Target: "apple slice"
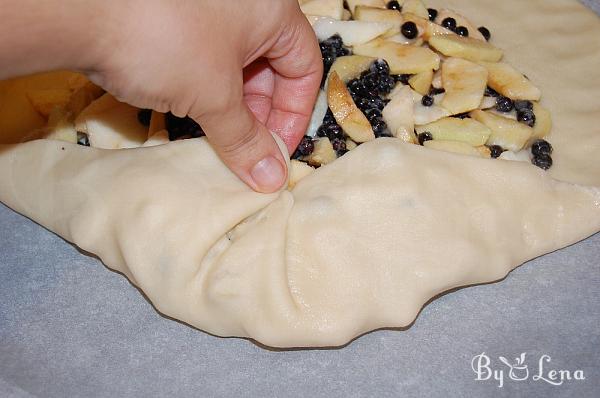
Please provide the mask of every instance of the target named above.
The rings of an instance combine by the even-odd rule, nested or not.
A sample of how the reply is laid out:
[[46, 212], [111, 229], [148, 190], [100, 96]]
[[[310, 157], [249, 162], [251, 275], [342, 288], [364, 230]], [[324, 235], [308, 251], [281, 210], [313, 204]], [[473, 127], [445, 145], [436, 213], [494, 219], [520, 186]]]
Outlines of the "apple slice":
[[366, 43], [388, 32], [389, 30], [394, 28], [394, 24], [389, 22], [375, 22], [353, 21], [341, 21], [325, 17], [315, 17], [312, 26], [319, 40], [322, 41], [336, 34], [340, 35], [345, 45], [350, 46]]
[[434, 140], [459, 141], [474, 147], [485, 145], [493, 131], [478, 121], [467, 118], [463, 119], [448, 117], [429, 124], [416, 127], [417, 134], [428, 132], [431, 134]]
[[75, 90], [69, 101], [69, 102], [66, 106], [70, 113], [72, 118], [75, 119], [85, 109], [94, 101], [101, 97], [104, 93], [104, 90], [101, 88], [88, 81], [82, 86]]
[[109, 94], [105, 94], [97, 100], [92, 103], [79, 115], [75, 121], [75, 125], [76, 131], [84, 133], [88, 135], [91, 146], [104, 149], [114, 149], [133, 148], [140, 147], [147, 139], [148, 129], [139, 122], [137, 117], [138, 109], [127, 104], [120, 102]]
[[482, 61], [497, 62], [503, 57], [503, 51], [486, 42], [468, 37], [464, 37], [457, 35], [435, 35], [429, 39], [429, 44], [444, 55], [450, 57], [457, 57], [466, 59], [472, 61]]
[[532, 141], [544, 138], [549, 134], [552, 128], [552, 121], [550, 112], [542, 106], [537, 102], [533, 102], [533, 111], [536, 117], [536, 121], [533, 130], [533, 135], [531, 139]]
[[517, 161], [522, 162], [531, 163], [531, 156], [530, 152], [526, 150], [522, 150], [518, 152], [514, 152], [509, 150], [502, 153], [499, 157], [499, 159], [510, 161]]
[[64, 107], [69, 101], [72, 95], [71, 89], [65, 88], [53, 88], [51, 89], [41, 89], [31, 90], [26, 93], [27, 98], [34, 109], [41, 115], [47, 119], [55, 107]]
[[533, 85], [525, 76], [510, 65], [506, 63], [481, 62], [480, 64], [486, 68], [489, 72], [488, 85], [502, 95], [514, 100], [523, 100], [538, 101], [541, 97], [541, 93], [540, 89]]
[[398, 26], [402, 24], [404, 20], [401, 14], [395, 10], [384, 9], [380, 8], [365, 6], [356, 6], [354, 14], [354, 19], [358, 21], [375, 22], [389, 22], [393, 23]]
[[437, 89], [441, 89], [443, 86], [442, 75], [442, 71], [440, 67], [440, 70], [436, 71], [434, 74], [432, 81], [432, 86]]
[[458, 114], [470, 111], [478, 108], [481, 104], [485, 91], [488, 79], [488, 72], [485, 68], [475, 63], [459, 58], [450, 57], [442, 63], [442, 80], [445, 93], [441, 106], [447, 109], [453, 114]]
[[368, 69], [377, 58], [358, 55], [352, 55], [350, 56], [345, 56], [337, 58], [330, 69], [329, 76], [336, 72], [341, 80], [345, 83], [360, 76], [362, 72]]
[[292, 189], [303, 179], [314, 172], [315, 168], [311, 166], [304, 162], [303, 162], [294, 159], [290, 161], [289, 173], [289, 177], [288, 188]]
[[147, 140], [142, 144], [142, 147], [152, 147], [156, 146], [163, 145], [170, 143], [169, 134], [167, 130], [163, 129], [164, 130], [159, 130], [150, 135], [149, 136]]
[[497, 103], [497, 101], [496, 97], [484, 96], [480, 104], [479, 109], [484, 109], [482, 110], [490, 109], [495, 107]]
[[302, 12], [306, 15], [311, 15], [329, 17], [337, 20], [341, 20], [343, 16], [343, 0], [310, 0], [300, 5]]
[[158, 132], [166, 129], [166, 118], [165, 114], [160, 112], [152, 111], [150, 120], [150, 124], [148, 130], [148, 138], [152, 137]]
[[455, 35], [455, 33], [439, 25], [429, 21], [428, 17], [424, 18], [411, 13], [403, 12], [402, 16], [405, 22], [409, 21], [415, 23], [417, 27], [419, 32], [419, 36], [428, 41], [432, 36], [439, 35]]
[[434, 52], [428, 48], [404, 45], [379, 39], [367, 43], [358, 45], [353, 48], [354, 54], [368, 56], [383, 58], [387, 61], [393, 74], [414, 74], [430, 70], [438, 70], [440, 63], [440, 57]]
[[337, 159], [336, 153], [328, 137], [322, 137], [314, 141], [314, 151], [308, 156], [303, 159], [313, 166], [317, 167], [328, 164], [332, 162]]
[[75, 144], [77, 143], [77, 133], [69, 111], [62, 107], [54, 107], [49, 115], [48, 122], [45, 128], [46, 133], [43, 138], [45, 139], [69, 142]]
[[382, 114], [384, 119], [393, 135], [394, 136], [401, 139], [406, 142], [416, 144], [416, 138], [414, 132], [414, 120], [413, 109], [414, 103], [412, 90], [407, 86], [402, 86], [399, 92], [390, 101], [383, 110]]
[[432, 123], [439, 120], [447, 117], [451, 115], [449, 111], [439, 105], [442, 100], [439, 98], [443, 98], [444, 94], [441, 94], [434, 96], [434, 105], [427, 107], [422, 104], [422, 96], [414, 93], [418, 95], [414, 98], [414, 102], [413, 115], [414, 115], [415, 125], [420, 126]]
[[488, 111], [476, 110], [470, 113], [472, 118], [482, 123], [491, 129], [492, 133], [487, 142], [488, 145], [498, 145], [505, 149], [517, 152], [522, 149], [531, 137], [533, 133], [533, 129], [517, 121], [494, 114]]
[[475, 157], [483, 157], [480, 151], [476, 148], [463, 142], [456, 141], [434, 140], [432, 141], [426, 141], [423, 145], [427, 148], [436, 150]]
[[310, 122], [305, 135], [312, 137], [316, 136], [316, 133], [318, 129], [322, 124], [326, 113], [328, 109], [327, 99], [327, 95], [324, 90], [320, 90], [318, 95], [317, 100], [314, 106]]
[[386, 7], [387, 2], [384, 0], [347, 0], [348, 7], [354, 15], [356, 7], [361, 6], [366, 6], [380, 8], [385, 9]]
[[346, 144], [346, 149], [349, 151], [356, 149], [358, 146], [358, 144], [353, 141], [352, 140], [348, 138], [345, 142]]
[[424, 41], [422, 38], [418, 37], [414, 39], [410, 39], [406, 38], [403, 34], [399, 33], [391, 36], [384, 36], [386, 41], [388, 41], [400, 44], [406, 45], [419, 46], [423, 45]]
[[422, 95], [426, 95], [429, 93], [432, 83], [434, 74], [433, 70], [421, 72], [412, 76], [409, 80], [409, 85], [417, 92]]
[[369, 122], [365, 115], [360, 111], [354, 102], [346, 86], [335, 71], [329, 78], [329, 82], [327, 94], [329, 106], [337, 122], [342, 128], [345, 133], [354, 141], [358, 143], [366, 142], [375, 139], [375, 135]]
[[422, 18], [428, 19], [429, 15], [428, 10], [421, 0], [406, 0], [402, 6], [402, 13], [406, 13], [415, 15]]
[[452, 10], [446, 9], [441, 9], [438, 11], [438, 15], [435, 20], [437, 24], [441, 25], [443, 20], [447, 18], [451, 18], [455, 19], [457, 27], [459, 26], [463, 26], [467, 28], [469, 32], [469, 37], [471, 37], [482, 41], [486, 41], [483, 35], [479, 31], [476, 26], [471, 23], [467, 18], [459, 14]]

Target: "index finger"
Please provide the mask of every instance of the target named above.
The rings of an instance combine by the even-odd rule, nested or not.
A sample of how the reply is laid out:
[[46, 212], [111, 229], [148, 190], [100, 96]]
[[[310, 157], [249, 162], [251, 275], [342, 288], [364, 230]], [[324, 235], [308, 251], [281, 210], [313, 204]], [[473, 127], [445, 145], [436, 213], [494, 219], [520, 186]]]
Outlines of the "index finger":
[[322, 58], [317, 39], [310, 25], [299, 9], [292, 22], [286, 26], [276, 43], [265, 55], [275, 72], [274, 87], [272, 98], [272, 108], [265, 126], [271, 131], [277, 133], [287, 145], [290, 153], [294, 151], [307, 129], [319, 89], [323, 71]]

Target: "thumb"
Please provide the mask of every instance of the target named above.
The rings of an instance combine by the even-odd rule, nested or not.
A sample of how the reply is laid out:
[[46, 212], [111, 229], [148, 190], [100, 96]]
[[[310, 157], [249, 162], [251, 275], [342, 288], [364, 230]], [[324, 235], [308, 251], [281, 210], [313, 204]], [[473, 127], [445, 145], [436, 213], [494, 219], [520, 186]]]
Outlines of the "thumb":
[[257, 192], [271, 193], [280, 189], [287, 179], [287, 166], [280, 149], [271, 134], [263, 124], [259, 122], [240, 96], [240, 100], [232, 106], [221, 107], [221, 111], [202, 115], [197, 121], [202, 127], [209, 141], [224, 163], [243, 181]]

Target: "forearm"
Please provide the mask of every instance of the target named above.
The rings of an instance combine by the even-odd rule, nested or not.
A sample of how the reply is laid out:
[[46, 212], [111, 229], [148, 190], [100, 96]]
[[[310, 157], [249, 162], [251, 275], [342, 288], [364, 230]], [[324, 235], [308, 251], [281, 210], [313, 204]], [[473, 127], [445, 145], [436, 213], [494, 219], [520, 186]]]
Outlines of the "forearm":
[[45, 71], [61, 69], [86, 70], [92, 67], [98, 60], [105, 48], [110, 45], [110, 39], [105, 33], [112, 19], [108, 1], [82, 0], [0, 0], [0, 79]]

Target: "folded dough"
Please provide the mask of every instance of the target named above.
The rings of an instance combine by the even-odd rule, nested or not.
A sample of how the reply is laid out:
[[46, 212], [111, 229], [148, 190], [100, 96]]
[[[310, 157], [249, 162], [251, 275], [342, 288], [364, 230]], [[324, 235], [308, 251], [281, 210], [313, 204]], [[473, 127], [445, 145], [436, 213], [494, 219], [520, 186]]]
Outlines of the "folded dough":
[[368, 143], [302, 180], [293, 190], [264, 196], [250, 191], [222, 164], [204, 139], [130, 150], [109, 151], [44, 140], [0, 148], [0, 200], [87, 251], [97, 254], [110, 267], [123, 273], [144, 291], [159, 311], [217, 335], [251, 337], [269, 346], [338, 346], [374, 328], [408, 326], [428, 299], [451, 288], [501, 279], [516, 266], [532, 258], [583, 239], [600, 229], [600, 190], [556, 181], [529, 164], [462, 157], [405, 144], [396, 139], [381, 139]]
[[[554, 134], [550, 139], [555, 148], [555, 166], [549, 174], [525, 163], [468, 158], [409, 145], [388, 138], [365, 144], [302, 180], [293, 190], [264, 196], [250, 191], [220, 161], [203, 138], [129, 150], [101, 150], [52, 141], [34, 141], [18, 145], [0, 146], [0, 201], [101, 258], [107, 266], [121, 272], [144, 291], [159, 311], [216, 335], [250, 337], [272, 347], [341, 346], [360, 334], [379, 328], [409, 326], [428, 299], [455, 287], [498, 280], [527, 260], [578, 241], [600, 230], [600, 189], [600, 158], [592, 155], [600, 146], [600, 136], [596, 121], [600, 105], [594, 95], [600, 91], [600, 42], [589, 39], [600, 36], [599, 19], [577, 3], [568, 0], [498, 1], [448, 0], [444, 4], [491, 28], [496, 43], [507, 50], [508, 60], [542, 86], [545, 104], [555, 116]], [[19, 118], [15, 107], [0, 106], [0, 132], [14, 133], [20, 126], [34, 125], [40, 121]], [[564, 30], [565, 19], [579, 28]], [[589, 186], [556, 181], [553, 177]], [[0, 95], [0, 105], [9, 94]]]

